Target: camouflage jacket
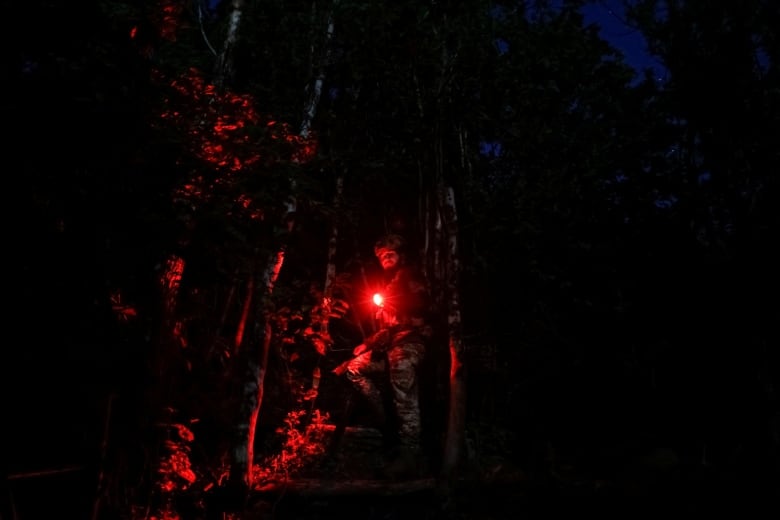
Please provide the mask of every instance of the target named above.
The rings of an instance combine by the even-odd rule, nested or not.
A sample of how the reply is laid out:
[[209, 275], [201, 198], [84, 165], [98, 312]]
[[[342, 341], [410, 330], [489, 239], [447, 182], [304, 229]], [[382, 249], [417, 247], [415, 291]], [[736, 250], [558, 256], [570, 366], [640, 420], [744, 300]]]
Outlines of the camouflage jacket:
[[396, 272], [385, 288], [383, 293], [384, 303], [377, 316], [380, 322], [380, 330], [365, 340], [367, 347], [373, 351], [385, 351], [394, 346], [413, 343], [424, 343], [429, 329], [428, 317], [430, 308], [430, 296], [425, 278], [418, 270], [402, 265]]

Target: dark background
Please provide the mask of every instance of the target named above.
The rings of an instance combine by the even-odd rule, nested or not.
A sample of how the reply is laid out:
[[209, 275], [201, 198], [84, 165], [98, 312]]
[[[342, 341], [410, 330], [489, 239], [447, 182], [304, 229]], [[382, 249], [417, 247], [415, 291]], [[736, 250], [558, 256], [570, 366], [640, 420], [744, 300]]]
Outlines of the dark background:
[[[459, 193], [462, 306], [467, 365], [469, 453], [479, 471], [523, 475], [515, 493], [579, 503], [580, 493], [602, 505], [655, 503], [658, 511], [681, 504], [695, 512], [737, 512], [775, 506], [778, 477], [778, 279], [777, 228], [778, 48], [771, 29], [778, 9], [761, 2], [709, 6], [689, 0], [651, 20], [646, 11], [624, 14], [631, 31], [641, 31], [655, 70], [636, 73], [635, 47], [600, 39], [616, 29], [604, 2], [588, 3], [585, 19], [556, 17], [562, 7], [553, 4], [547, 23], [531, 24], [532, 15], [502, 18], [498, 28], [468, 25], [467, 4], [444, 3], [430, 15], [464, 40], [453, 88], [437, 99], [437, 125], [472, 124], [471, 170], [451, 177]], [[7, 17], [20, 31], [4, 37], [6, 197], [9, 210], [6, 269], [12, 292], [3, 363], [5, 496], [15, 499], [20, 519], [53, 502], [76, 511], [88, 511], [98, 490], [97, 473], [148, 475], [156, 438], [145, 430], [172, 394], [183, 414], [203, 419], [219, 408], [220, 393], [197, 406], [205, 385], [183, 376], [185, 363], [175, 357], [170, 378], [180, 389], [156, 400], [149, 395], [157, 382], [151, 367], [159, 355], [160, 298], [156, 283], [168, 255], [181, 252], [194, 267], [182, 300], [194, 322], [206, 324], [217, 311], [203, 302], [224, 295], [223, 273], [243, 258], [247, 227], [221, 220], [222, 208], [199, 209], [195, 238], [182, 247], [188, 214], [169, 195], [195, 172], [213, 167], [192, 152], [192, 134], [158, 124], [166, 107], [188, 110], [155, 75], [174, 77], [191, 66], [212, 70], [192, 3], [176, 11], [177, 41], [161, 37], [159, 13], [140, 2], [28, 2], [8, 7]], [[337, 267], [360, 289], [362, 269], [372, 273], [371, 245], [377, 235], [398, 224], [419, 244], [423, 237], [416, 178], [418, 159], [429, 160], [432, 120], [414, 116], [415, 100], [404, 71], [416, 67], [423, 90], [435, 84], [430, 31], [411, 31], [417, 8], [404, 4], [341, 19], [340, 57], [327, 72], [328, 85], [315, 121], [322, 140], [317, 159], [301, 176], [303, 200], [279, 287], [280, 301], [306, 309], [309, 284], [323, 281], [332, 189], [332, 171], [347, 172], [349, 182]], [[250, 93], [268, 117], [298, 124], [305, 72], [302, 2], [283, 10], [262, 2], [249, 18], [257, 29], [238, 50], [234, 91]], [[273, 180], [237, 185], [237, 190], [282, 201], [282, 174], [268, 161]], [[282, 412], [286, 387], [271, 388], [264, 426], [269, 432]], [[133, 502], [134, 479], [114, 477], [110, 503]], [[219, 4], [206, 19], [206, 29], [217, 43], [227, 7]], [[191, 353], [207, 346], [193, 325]], [[446, 163], [460, 164], [456, 145], [449, 144]], [[137, 314], [121, 319], [117, 296]], [[354, 99], [339, 94], [358, 84], [365, 90]], [[628, 64], [611, 57], [616, 48], [627, 51]], [[603, 23], [604, 31], [588, 32], [590, 21]], [[101, 446], [109, 418], [109, 449]], [[48, 469], [63, 473], [24, 477]]]

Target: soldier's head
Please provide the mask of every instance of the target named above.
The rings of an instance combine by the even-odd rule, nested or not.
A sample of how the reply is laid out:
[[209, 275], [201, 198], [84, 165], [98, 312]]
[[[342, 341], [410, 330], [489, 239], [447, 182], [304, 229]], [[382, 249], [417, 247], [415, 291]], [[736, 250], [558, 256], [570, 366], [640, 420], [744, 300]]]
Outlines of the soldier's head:
[[391, 234], [383, 237], [377, 241], [374, 247], [374, 252], [381, 265], [384, 270], [390, 270], [402, 264], [404, 260], [405, 254], [404, 250], [405, 246], [405, 240], [399, 235], [395, 234]]

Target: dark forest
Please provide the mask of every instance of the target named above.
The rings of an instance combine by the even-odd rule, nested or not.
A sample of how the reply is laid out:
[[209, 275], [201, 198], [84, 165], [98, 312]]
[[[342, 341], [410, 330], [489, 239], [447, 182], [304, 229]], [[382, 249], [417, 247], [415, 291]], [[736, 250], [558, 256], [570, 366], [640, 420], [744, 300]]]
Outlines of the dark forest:
[[[624, 0], [625, 28], [641, 33], [661, 70], [636, 71], [580, 12], [590, 1], [379, 1], [33, 0], [5, 6], [2, 107], [9, 223], [10, 318], [4, 347], [0, 519], [64, 518], [107, 519], [415, 518], [494, 519], [586, 513], [634, 518], [716, 513], [752, 517], [780, 510], [780, 257], [775, 241], [780, 235], [780, 7], [773, 1]], [[391, 482], [375, 476], [376, 434], [334, 370], [375, 327], [369, 298], [380, 272], [372, 246], [385, 233], [402, 233], [429, 281], [436, 310], [421, 388], [425, 448], [430, 465], [424, 478]], [[330, 306], [336, 300], [349, 302], [351, 321], [333, 320]]]

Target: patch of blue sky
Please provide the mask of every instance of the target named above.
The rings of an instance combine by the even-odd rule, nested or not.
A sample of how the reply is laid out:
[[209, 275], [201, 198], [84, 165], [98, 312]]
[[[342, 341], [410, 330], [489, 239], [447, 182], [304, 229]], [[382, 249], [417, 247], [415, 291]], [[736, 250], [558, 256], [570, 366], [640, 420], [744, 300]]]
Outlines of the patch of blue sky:
[[479, 147], [480, 145], [480, 154], [483, 156], [491, 159], [500, 157], [502, 153], [502, 144], [497, 141], [481, 141]]
[[662, 63], [648, 52], [647, 43], [642, 33], [636, 28], [629, 25], [625, 19], [621, 0], [603, 0], [597, 3], [588, 3], [581, 10], [586, 25], [595, 24], [599, 27], [599, 36], [622, 53], [626, 63], [637, 72], [637, 79], [643, 78], [645, 70], [651, 70], [656, 81], [664, 82], [665, 72]]
[[678, 198], [672, 195], [667, 196], [669, 197], [659, 197], [655, 199], [653, 203], [657, 208], [662, 209], [669, 209], [673, 207], [677, 202]]

